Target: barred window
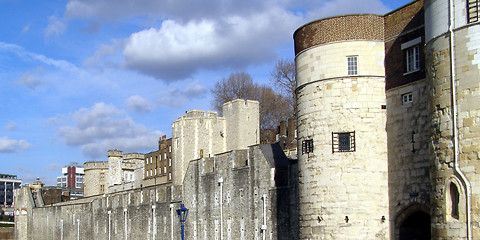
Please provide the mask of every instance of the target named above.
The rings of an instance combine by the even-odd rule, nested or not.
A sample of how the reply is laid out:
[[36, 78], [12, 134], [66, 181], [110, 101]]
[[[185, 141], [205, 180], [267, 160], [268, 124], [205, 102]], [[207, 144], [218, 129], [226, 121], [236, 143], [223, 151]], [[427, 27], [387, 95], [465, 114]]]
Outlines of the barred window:
[[332, 152], [354, 152], [355, 150], [355, 132], [332, 132]]
[[304, 140], [302, 143], [302, 152], [303, 154], [308, 153], [314, 152], [313, 151], [313, 140], [311, 139], [307, 140]]
[[477, 0], [468, 0], [467, 3], [467, 19], [468, 23], [478, 22], [479, 1]]

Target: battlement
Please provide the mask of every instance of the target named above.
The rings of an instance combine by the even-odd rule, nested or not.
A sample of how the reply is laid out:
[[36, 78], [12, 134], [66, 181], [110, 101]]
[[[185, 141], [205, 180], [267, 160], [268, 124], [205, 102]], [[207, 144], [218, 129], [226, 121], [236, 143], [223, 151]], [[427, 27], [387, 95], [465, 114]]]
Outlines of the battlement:
[[129, 162], [123, 162], [122, 165], [122, 170], [133, 170], [137, 169], [137, 165], [135, 163]]
[[206, 112], [202, 110], [194, 110], [196, 109], [192, 110], [186, 111], [186, 113], [178, 118], [176, 121], [180, 120], [181, 119], [185, 119], [194, 118], [198, 119], [205, 118], [218, 118], [218, 113], [214, 111], [210, 111]]
[[109, 150], [108, 153], [108, 157], [123, 157], [123, 151], [117, 150]]
[[145, 157], [145, 155], [140, 153], [127, 153], [122, 157], [124, 157], [124, 161], [135, 160], [143, 160]]
[[252, 108], [254, 109], [259, 107], [259, 102], [254, 100], [234, 99], [236, 100], [234, 100], [224, 103], [222, 107], [223, 111], [232, 109], [237, 108], [242, 108], [247, 109]]
[[107, 169], [108, 167], [108, 162], [100, 161], [88, 161], [90, 162], [85, 162], [83, 166], [85, 171], [89, 170], [98, 169]]

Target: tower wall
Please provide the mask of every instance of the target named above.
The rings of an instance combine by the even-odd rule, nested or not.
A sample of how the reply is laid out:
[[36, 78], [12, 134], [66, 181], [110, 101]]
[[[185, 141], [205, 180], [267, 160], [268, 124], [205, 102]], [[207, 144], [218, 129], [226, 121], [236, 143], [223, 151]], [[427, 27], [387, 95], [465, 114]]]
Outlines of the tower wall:
[[222, 108], [223, 114], [226, 121], [226, 148], [227, 152], [231, 150], [246, 149], [251, 145], [260, 144], [259, 116], [259, 102], [251, 100], [238, 99], [225, 103]]
[[123, 152], [118, 150], [109, 150], [108, 153], [108, 164], [109, 168], [108, 175], [108, 186], [111, 186], [122, 183], [123, 174], [122, 170]]
[[185, 172], [186, 172], [189, 161], [203, 157], [223, 152], [226, 150], [225, 134], [226, 128], [225, 118], [219, 117], [216, 112], [207, 112], [196, 110], [191, 110], [172, 123], [172, 140], [173, 156], [172, 160], [174, 165], [173, 172], [173, 178], [174, 184], [182, 184]]
[[[480, 230], [477, 222], [480, 217], [480, 209], [477, 204], [480, 199], [479, 157], [480, 143], [480, 94], [480, 72], [478, 63], [480, 62], [480, 26], [477, 21], [468, 24], [467, 1], [455, 0], [453, 10], [454, 21], [452, 38], [449, 31], [450, 11], [449, 0], [439, 0], [435, 1], [427, 0], [425, 4], [426, 51], [427, 83], [430, 88], [429, 102], [432, 110], [430, 111], [432, 152], [431, 169], [433, 189], [431, 200], [432, 208], [432, 238], [459, 239], [467, 239], [469, 225], [471, 229], [470, 239], [480, 239]], [[455, 154], [455, 138], [454, 129], [458, 133], [458, 155]], [[452, 187], [458, 189], [458, 201], [453, 200]], [[452, 88], [451, 80], [452, 75], [451, 69], [455, 70], [454, 78], [456, 91]], [[449, 44], [453, 38], [453, 50]], [[454, 209], [456, 205], [458, 208], [457, 215]], [[457, 114], [455, 114], [453, 106], [456, 106]]]
[[[84, 196], [86, 197], [100, 194], [100, 185], [104, 185], [104, 189], [107, 189], [106, 184], [106, 179], [105, 179], [108, 174], [108, 162], [87, 162], [83, 164], [85, 173], [84, 180]], [[103, 178], [100, 176], [103, 172]]]
[[[316, 21], [305, 26], [296, 31], [294, 37], [296, 50], [297, 92], [297, 124], [298, 142], [300, 221], [300, 239], [352, 239], [388, 239], [389, 235], [388, 189], [387, 177], [388, 173], [386, 143], [386, 113], [383, 107], [386, 103], [385, 90], [384, 56], [383, 29], [383, 17], [374, 15], [350, 15]], [[358, 74], [354, 76], [347, 76], [347, 56], [358, 56]], [[350, 135], [350, 151], [341, 151], [338, 132]], [[307, 151], [309, 140], [314, 144], [311, 153]], [[305, 43], [316, 43], [305, 47]]]

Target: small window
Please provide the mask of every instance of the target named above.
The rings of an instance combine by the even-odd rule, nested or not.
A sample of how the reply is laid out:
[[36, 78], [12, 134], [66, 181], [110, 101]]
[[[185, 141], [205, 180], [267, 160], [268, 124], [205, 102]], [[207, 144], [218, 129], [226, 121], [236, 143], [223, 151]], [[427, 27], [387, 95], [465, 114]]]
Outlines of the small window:
[[406, 71], [407, 73], [417, 71], [420, 69], [420, 62], [419, 47], [418, 45], [410, 48], [408, 48], [406, 50]]
[[347, 56], [347, 75], [358, 75], [358, 56]]
[[308, 153], [309, 153], [313, 152], [313, 139], [308, 139], [310, 140], [304, 140], [302, 143], [302, 152], [303, 154]]
[[169, 180], [172, 180], [172, 173], [169, 173]]
[[104, 180], [105, 175], [103, 174], [105, 173], [100, 173], [100, 178], [99, 176], [100, 180]]
[[451, 183], [450, 186], [450, 191], [451, 209], [451, 217], [452, 217], [458, 220], [459, 218], [459, 194], [457, 186], [453, 183]]
[[332, 152], [354, 152], [355, 150], [355, 132], [336, 132], [332, 133]]
[[100, 185], [100, 193], [105, 193], [105, 186], [104, 185]]
[[478, 0], [468, 0], [467, 3], [467, 12], [468, 18], [467, 16], [468, 23], [478, 22], [479, 3]]
[[405, 104], [413, 102], [413, 96], [411, 92], [407, 93], [406, 93], [401, 96], [402, 98], [402, 104]]

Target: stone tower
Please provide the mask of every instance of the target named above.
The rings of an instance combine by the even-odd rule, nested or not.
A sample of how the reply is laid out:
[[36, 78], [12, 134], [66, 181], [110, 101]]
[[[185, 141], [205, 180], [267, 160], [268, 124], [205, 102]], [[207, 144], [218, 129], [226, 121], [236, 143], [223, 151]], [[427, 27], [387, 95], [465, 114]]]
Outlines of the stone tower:
[[386, 118], [386, 109], [383, 30], [384, 26], [383, 16], [371, 15], [349, 15], [323, 19], [309, 23], [301, 27], [294, 33], [297, 88], [297, 110], [298, 157], [300, 180], [299, 192], [300, 210], [300, 239], [389, 239], [388, 183]]
[[119, 150], [109, 150], [108, 153], [108, 164], [109, 168], [108, 177], [108, 185], [110, 186], [123, 183], [122, 182], [123, 173], [122, 170], [123, 152]]
[[219, 117], [217, 112], [208, 111], [207, 113], [200, 110], [191, 110], [187, 112], [172, 123], [172, 136], [173, 160], [174, 164], [173, 173], [173, 180], [174, 184], [178, 185], [183, 183], [183, 177], [187, 170], [188, 165], [191, 160], [208, 157], [231, 150], [246, 149], [250, 146], [259, 143], [259, 105], [258, 101], [237, 99], [226, 103], [222, 106], [223, 117]]
[[446, 0], [426, 0], [424, 5], [425, 11], [425, 43], [427, 83], [430, 89], [430, 101], [431, 141], [433, 154], [430, 163], [432, 186], [431, 206], [432, 234], [432, 239], [480, 239], [480, 229], [477, 223], [480, 218], [480, 210], [478, 203], [480, 199], [479, 179], [480, 159], [479, 153], [480, 147], [480, 67], [480, 29], [478, 11], [478, 2], [461, 0], [450, 1]]
[[227, 151], [242, 149], [247, 149], [250, 145], [260, 144], [259, 117], [259, 101], [249, 100], [238, 99], [225, 103], [222, 108], [223, 114], [227, 124], [226, 127], [226, 137]]

